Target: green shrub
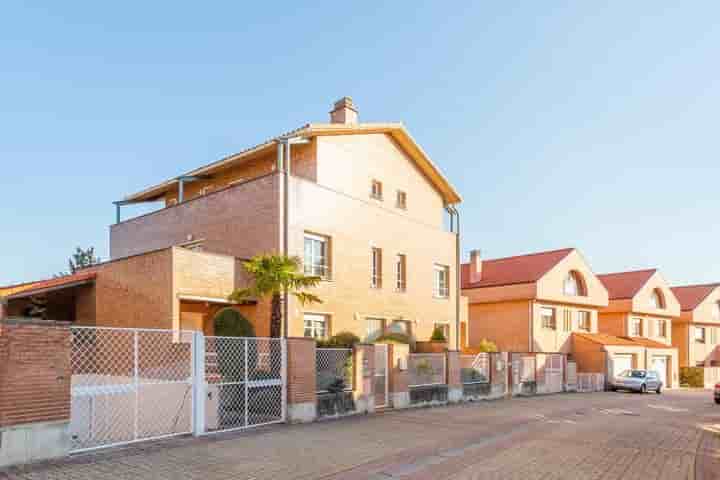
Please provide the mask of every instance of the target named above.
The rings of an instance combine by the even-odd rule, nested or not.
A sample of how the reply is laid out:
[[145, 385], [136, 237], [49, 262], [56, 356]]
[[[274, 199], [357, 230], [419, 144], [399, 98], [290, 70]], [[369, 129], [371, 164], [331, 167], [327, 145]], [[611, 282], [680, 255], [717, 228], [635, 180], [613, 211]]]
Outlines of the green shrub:
[[686, 385], [690, 387], [703, 388], [704, 386], [704, 372], [703, 368], [699, 367], [680, 367], [680, 385]]
[[239, 312], [233, 309], [228, 307], [217, 312], [213, 319], [215, 336], [242, 337], [255, 337], [255, 332], [252, 323]]
[[497, 345], [493, 342], [486, 339], [482, 339], [478, 346], [478, 350], [481, 352], [497, 352], [498, 350]]
[[413, 343], [411, 339], [408, 335], [401, 333], [392, 332], [388, 332], [379, 337], [376, 341], [376, 343], [391, 343], [408, 344], [408, 345]]
[[318, 339], [316, 342], [318, 348], [352, 348], [356, 344], [360, 342], [360, 338], [352, 332], [343, 331], [332, 336], [328, 339]]
[[433, 341], [439, 342], [443, 342], [447, 341], [447, 340], [441, 327], [435, 327], [432, 333], [430, 340]]

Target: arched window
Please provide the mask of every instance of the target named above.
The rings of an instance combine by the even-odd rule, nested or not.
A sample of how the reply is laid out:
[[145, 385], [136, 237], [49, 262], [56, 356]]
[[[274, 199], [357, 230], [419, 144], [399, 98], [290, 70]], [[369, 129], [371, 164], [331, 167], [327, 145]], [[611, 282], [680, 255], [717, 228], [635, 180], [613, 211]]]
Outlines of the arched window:
[[563, 288], [564, 294], [570, 296], [585, 296], [586, 294], [585, 285], [582, 277], [579, 273], [575, 271], [570, 271], [564, 281]]
[[650, 306], [655, 309], [665, 309], [665, 304], [663, 295], [660, 289], [654, 289], [650, 299]]

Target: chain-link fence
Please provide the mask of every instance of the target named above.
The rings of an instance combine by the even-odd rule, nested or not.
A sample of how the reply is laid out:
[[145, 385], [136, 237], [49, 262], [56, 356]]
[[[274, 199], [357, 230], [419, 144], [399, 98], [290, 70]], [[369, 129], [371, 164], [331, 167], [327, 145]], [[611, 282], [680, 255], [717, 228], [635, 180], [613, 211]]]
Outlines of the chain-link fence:
[[71, 424], [70, 429], [72, 450], [77, 451], [192, 432], [192, 398], [193, 376], [192, 353], [192, 332], [175, 332], [168, 330], [124, 329], [73, 327], [71, 354], [72, 378]]
[[446, 355], [444, 354], [409, 354], [408, 359], [409, 387], [413, 387], [446, 384]]
[[318, 393], [349, 391], [353, 389], [353, 350], [349, 348], [316, 348], [316, 389]]
[[480, 353], [476, 355], [460, 355], [461, 380], [463, 384], [467, 385], [471, 384], [486, 383], [490, 383], [490, 355], [487, 353]]

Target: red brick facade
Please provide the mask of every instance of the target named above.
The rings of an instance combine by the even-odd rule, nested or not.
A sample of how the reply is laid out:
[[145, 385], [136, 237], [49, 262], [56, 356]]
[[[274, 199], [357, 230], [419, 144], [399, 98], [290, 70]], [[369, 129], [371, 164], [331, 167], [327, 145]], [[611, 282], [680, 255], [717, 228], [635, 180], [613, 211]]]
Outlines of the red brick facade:
[[287, 338], [287, 358], [288, 362], [287, 369], [288, 389], [287, 404], [316, 403], [316, 343], [314, 338]]
[[71, 336], [69, 328], [65, 325], [52, 322], [8, 322], [0, 324], [0, 428], [10, 426], [42, 422], [70, 420], [70, 392], [71, 370], [70, 360]]
[[115, 259], [185, 243], [189, 241], [202, 241], [204, 250], [243, 258], [248, 258], [260, 252], [278, 251], [279, 247], [279, 193], [280, 175], [273, 173], [245, 183], [239, 184], [142, 216], [111, 226], [110, 235], [110, 257]]

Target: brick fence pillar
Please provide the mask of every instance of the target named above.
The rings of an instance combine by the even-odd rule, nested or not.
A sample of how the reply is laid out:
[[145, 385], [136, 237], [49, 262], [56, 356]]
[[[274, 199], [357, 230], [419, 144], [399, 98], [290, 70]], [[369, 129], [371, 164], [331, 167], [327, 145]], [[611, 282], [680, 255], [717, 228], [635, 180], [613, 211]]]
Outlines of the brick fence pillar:
[[6, 320], [0, 323], [0, 467], [40, 460], [65, 456], [70, 451], [70, 436], [69, 432], [71, 393], [71, 336], [69, 326], [65, 323], [42, 321]]
[[461, 401], [463, 397], [463, 386], [461, 377], [460, 354], [458, 351], [446, 351], [446, 379], [448, 390], [448, 401], [452, 403]]
[[357, 412], [373, 413], [375, 409], [374, 388], [374, 379], [375, 347], [371, 344], [359, 344], [354, 346], [354, 359], [353, 363], [354, 367], [354, 394], [355, 408]]
[[297, 338], [287, 338], [287, 421], [293, 423], [314, 421], [317, 416], [316, 371], [316, 342], [314, 338], [295, 337]]
[[388, 355], [390, 362], [388, 369], [389, 377], [389, 405], [395, 408], [407, 408], [410, 404], [409, 379], [408, 369], [409, 345], [401, 344], [388, 344]]

